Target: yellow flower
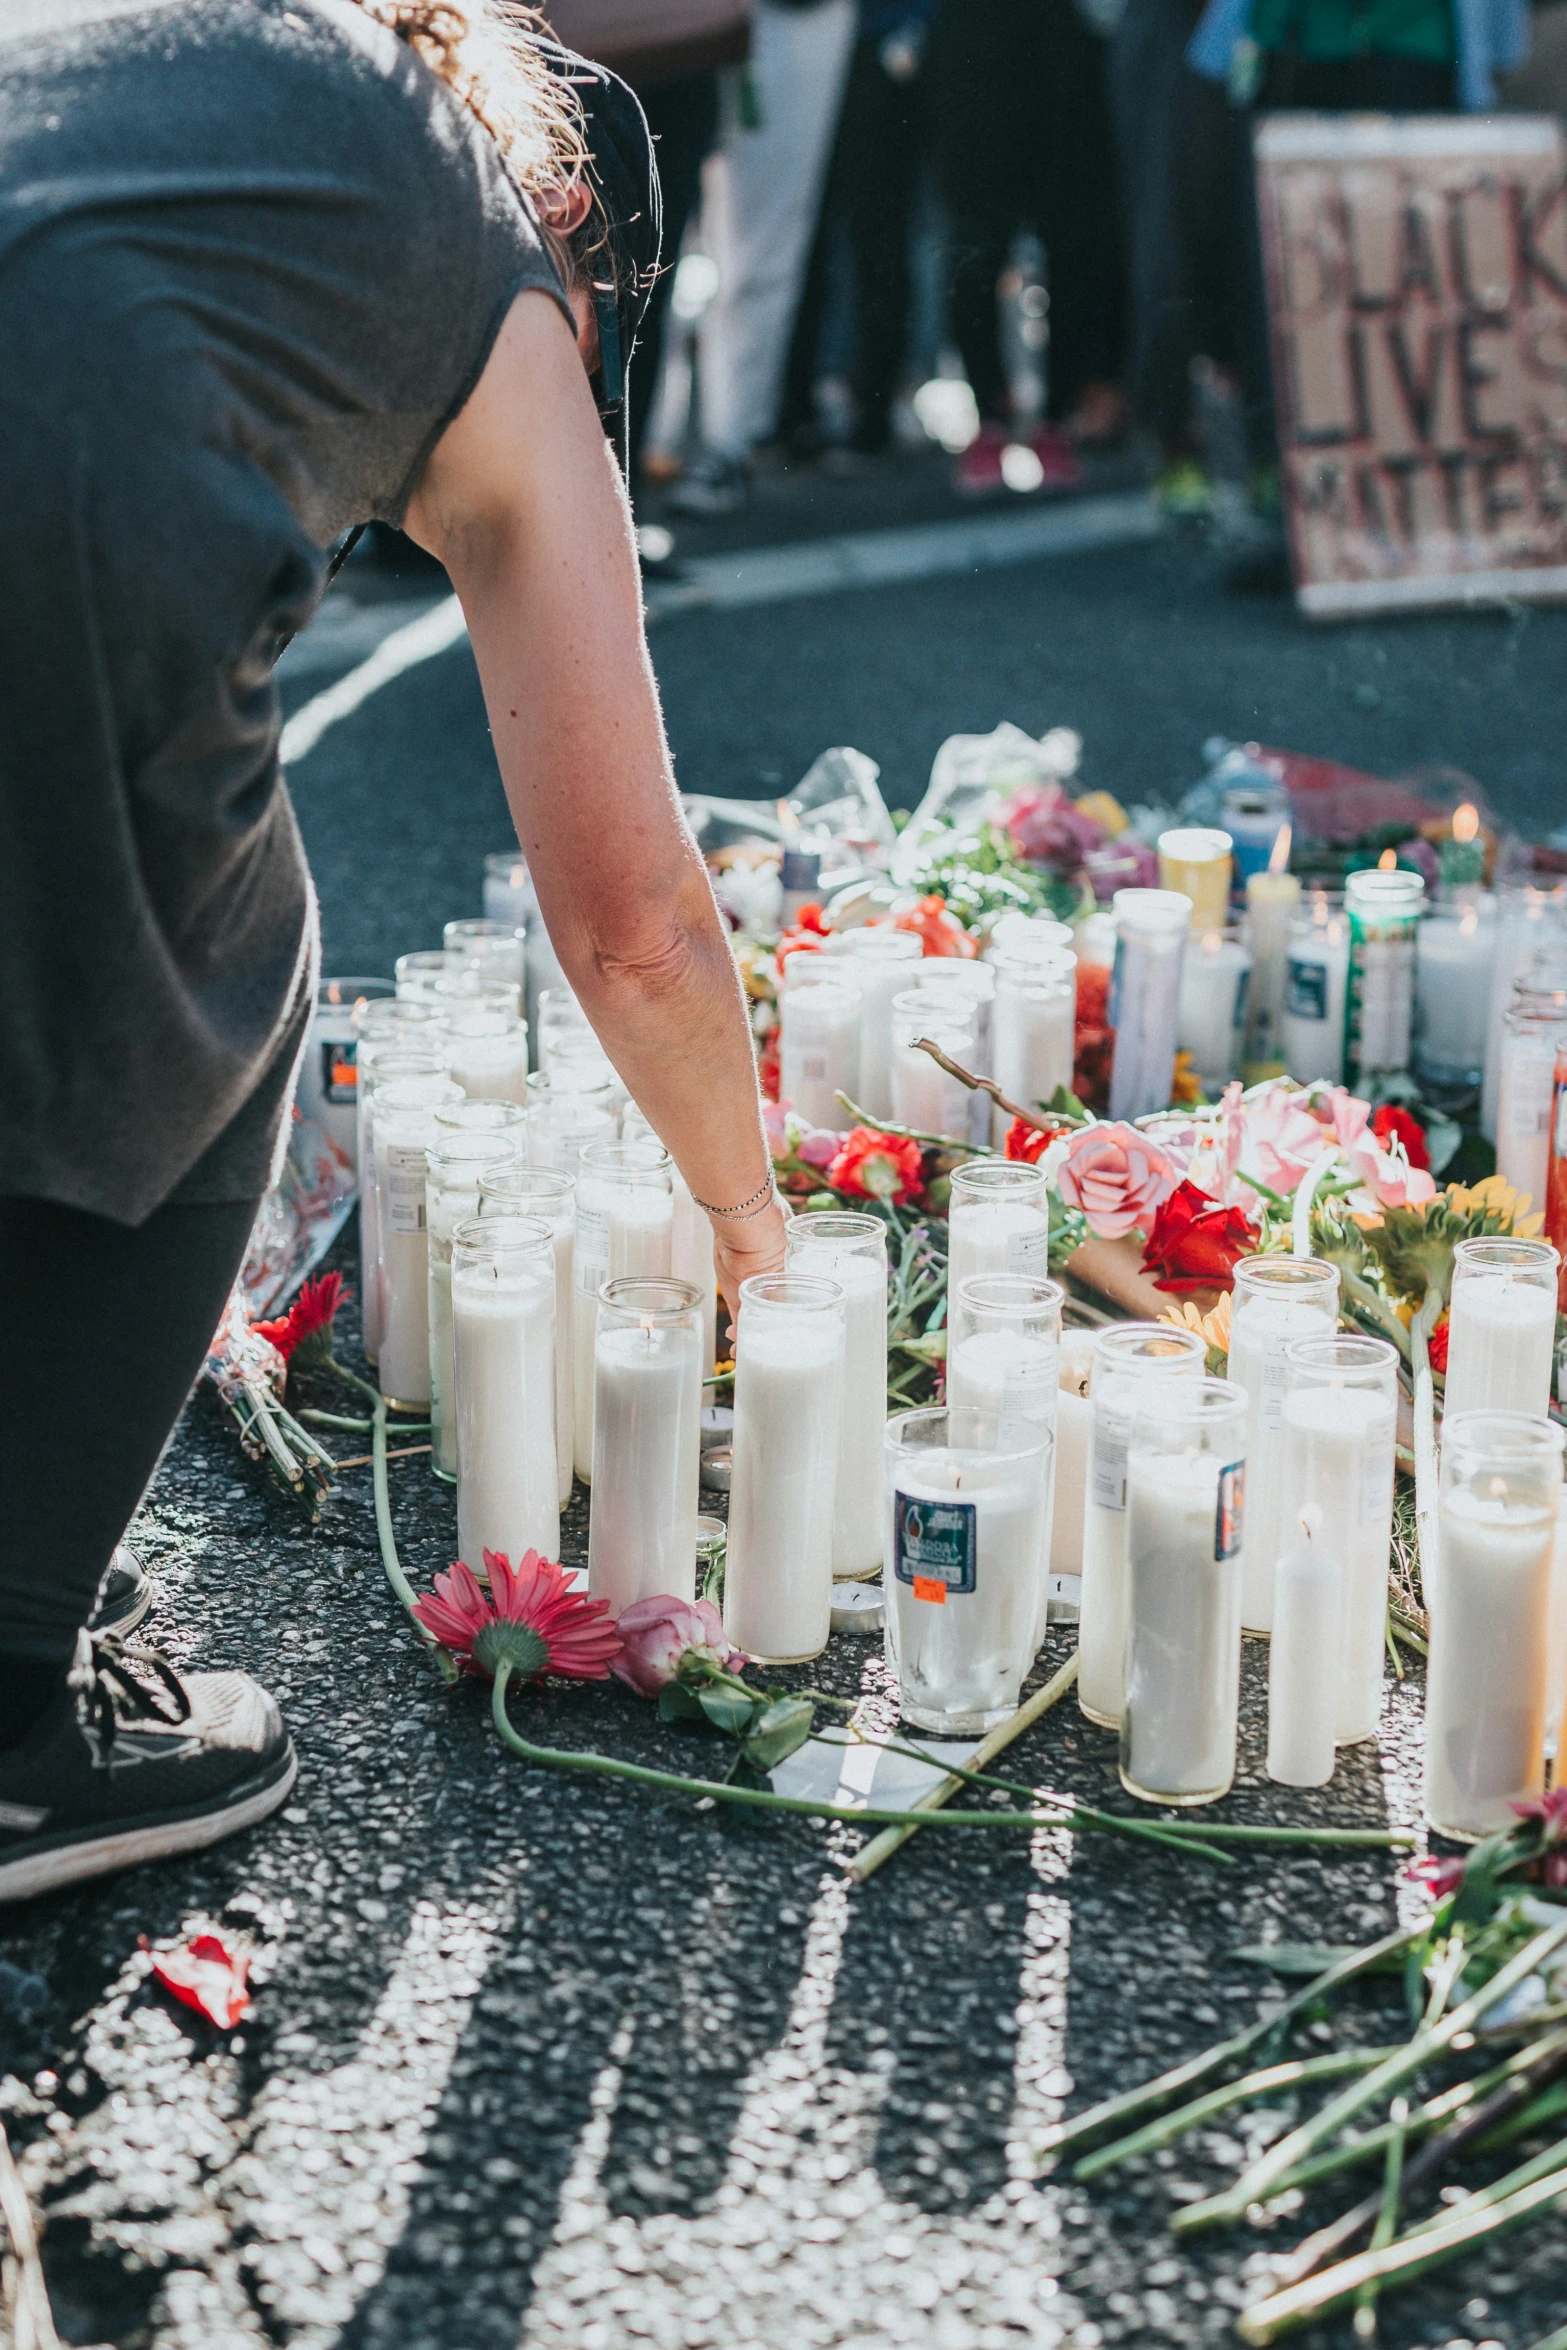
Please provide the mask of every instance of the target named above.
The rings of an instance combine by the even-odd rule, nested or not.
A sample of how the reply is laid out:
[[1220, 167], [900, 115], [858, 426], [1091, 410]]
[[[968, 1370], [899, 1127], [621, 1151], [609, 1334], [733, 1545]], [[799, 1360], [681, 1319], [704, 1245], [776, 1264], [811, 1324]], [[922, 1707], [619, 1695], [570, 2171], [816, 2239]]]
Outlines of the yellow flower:
[[1108, 837], [1116, 837], [1127, 829], [1128, 817], [1118, 801], [1107, 791], [1097, 790], [1081, 797], [1075, 802], [1076, 812], [1090, 817], [1100, 824]]
[[1454, 1212], [1462, 1215], [1477, 1214], [1486, 1219], [1498, 1218], [1499, 1227], [1520, 1238], [1536, 1238], [1543, 1224], [1543, 1214], [1528, 1215], [1531, 1204], [1530, 1195], [1517, 1193], [1499, 1174], [1492, 1174], [1470, 1188], [1456, 1183], [1448, 1185], [1444, 1196]]
[[1202, 1084], [1194, 1069], [1192, 1053], [1182, 1048], [1176, 1055], [1172, 1080], [1171, 1097], [1172, 1105], [1196, 1104], [1204, 1099]]
[[1179, 1328], [1192, 1330], [1202, 1337], [1208, 1349], [1208, 1369], [1215, 1375], [1222, 1375], [1230, 1344], [1231, 1310], [1231, 1295], [1226, 1291], [1208, 1314], [1201, 1314], [1192, 1300], [1182, 1300], [1168, 1308], [1158, 1319]]

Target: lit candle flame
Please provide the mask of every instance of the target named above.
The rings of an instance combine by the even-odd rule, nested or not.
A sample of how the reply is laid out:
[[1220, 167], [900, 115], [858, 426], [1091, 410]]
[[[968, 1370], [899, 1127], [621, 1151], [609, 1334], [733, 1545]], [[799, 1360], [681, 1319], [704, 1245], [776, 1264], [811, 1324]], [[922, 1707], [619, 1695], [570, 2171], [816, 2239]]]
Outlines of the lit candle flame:
[[1479, 832], [1479, 817], [1477, 807], [1471, 803], [1464, 803], [1455, 811], [1452, 822], [1452, 837], [1456, 844], [1465, 845], [1473, 842]]
[[1378, 860], [1378, 871], [1392, 871], [1396, 869], [1397, 863], [1397, 855], [1395, 849], [1389, 845], [1382, 853]]
[[1460, 935], [1465, 938], [1473, 936], [1478, 924], [1478, 909], [1471, 904], [1465, 908], [1460, 921]]
[[1292, 846], [1292, 827], [1286, 823], [1276, 836], [1268, 861], [1268, 871], [1272, 874], [1281, 874], [1287, 870]]
[[1209, 957], [1216, 956], [1222, 950], [1223, 942], [1222, 935], [1217, 931], [1209, 931], [1202, 940], [1202, 952]]

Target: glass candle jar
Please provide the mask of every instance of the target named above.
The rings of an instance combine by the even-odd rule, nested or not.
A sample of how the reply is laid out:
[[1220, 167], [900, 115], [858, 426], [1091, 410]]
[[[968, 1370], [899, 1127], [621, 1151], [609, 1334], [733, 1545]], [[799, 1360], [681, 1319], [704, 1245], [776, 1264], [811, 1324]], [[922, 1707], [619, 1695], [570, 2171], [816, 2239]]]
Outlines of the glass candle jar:
[[1010, 911], [999, 916], [992, 924], [983, 951], [984, 958], [998, 963], [1004, 960], [1050, 961], [1063, 951], [1075, 955], [1075, 935], [1071, 926], [1046, 916]]
[[1300, 911], [1301, 887], [1299, 878], [1286, 870], [1261, 869], [1246, 873], [1244, 939], [1252, 960], [1245, 992], [1245, 1031], [1242, 1050], [1242, 1073], [1248, 1084], [1287, 1070], [1283, 1031], [1289, 942]]
[[920, 1047], [922, 1040], [935, 1044], [948, 1058], [972, 1070], [978, 1058], [977, 1039], [978, 1005], [916, 986], [896, 994], [891, 1005], [891, 1087], [895, 1122], [918, 1133], [966, 1140], [969, 1135], [971, 1091]]
[[1331, 1335], [1338, 1320], [1339, 1270], [1326, 1261], [1265, 1254], [1240, 1259], [1234, 1269], [1231, 1332], [1226, 1374], [1247, 1396], [1247, 1539], [1241, 1564], [1242, 1620], [1247, 1630], [1264, 1635], [1272, 1631], [1275, 1562], [1288, 1537], [1284, 1517], [1283, 1407], [1287, 1380], [1285, 1349], [1290, 1340]]
[[1303, 1084], [1319, 1079], [1335, 1084], [1343, 1082], [1346, 1004], [1350, 947], [1349, 928], [1338, 897], [1314, 890], [1300, 918], [1290, 923], [1279, 1046], [1288, 1073]]
[[493, 1217], [464, 1220], [453, 1233], [451, 1267], [459, 1555], [479, 1574], [485, 1549], [504, 1553], [514, 1567], [529, 1548], [553, 1560], [559, 1557], [559, 1515], [553, 1420], [555, 1325], [554, 1249], [548, 1227], [537, 1217]]
[[486, 1169], [479, 1181], [478, 1213], [481, 1218], [502, 1215], [527, 1215], [543, 1221], [551, 1231], [556, 1281], [555, 1405], [554, 1418], [560, 1508], [565, 1509], [571, 1498], [574, 1473], [574, 1359], [569, 1337], [572, 1330], [576, 1215], [575, 1206], [575, 1177], [558, 1171], [513, 1163]]
[[1444, 1384], [1444, 1421], [1479, 1412], [1520, 1413], [1543, 1418], [1549, 1411], [1554, 1357], [1559, 1258], [1549, 1242], [1498, 1237], [1464, 1240], [1455, 1247], [1449, 1310], [1448, 1356]]
[[1223, 930], [1228, 917], [1234, 843], [1230, 833], [1217, 828], [1179, 827], [1163, 832], [1156, 842], [1161, 890], [1185, 895], [1192, 903], [1188, 923], [1195, 933]]
[[[441, 1050], [421, 1049], [397, 1031], [389, 1030], [362, 1036], [356, 1062], [358, 1161], [360, 1172], [360, 1271], [361, 1343], [368, 1363], [377, 1364], [384, 1313], [384, 1284], [374, 1132], [374, 1096], [377, 1083], [384, 1079], [444, 1074]], [[425, 1043], [441, 1044], [440, 1036]]]
[[1063, 1332], [1059, 1364], [1049, 1570], [1052, 1615], [1080, 1616], [1086, 1503], [1092, 1435], [1091, 1385], [1094, 1338], [1089, 1330], [1073, 1328]]
[[457, 1469], [456, 1424], [452, 1408], [453, 1354], [451, 1291], [451, 1255], [456, 1226], [480, 1215], [479, 1184], [484, 1170], [516, 1163], [520, 1146], [517, 1132], [466, 1132], [441, 1129], [426, 1153], [425, 1215], [427, 1244], [430, 1371], [431, 1466], [437, 1478], [454, 1483]]
[[1074, 1575], [1071, 1590], [1053, 1591], [1049, 1567], [1053, 1505], [1062, 1304], [1065, 1296], [1060, 1284], [1047, 1278], [991, 1274], [964, 1279], [953, 1296], [949, 1316], [946, 1397], [948, 1405], [987, 1412], [1004, 1425], [1021, 1421], [1047, 1436], [1036, 1553], [1036, 1649], [1052, 1613], [1075, 1618], [1080, 1590]]
[[1416, 987], [1413, 1038], [1415, 1068], [1432, 1084], [1452, 1088], [1478, 1085], [1483, 1073], [1489, 998], [1497, 941], [1494, 901], [1484, 898], [1465, 903], [1445, 903], [1427, 908], [1418, 925], [1416, 949]]
[[1215, 1801], [1229, 1791], [1235, 1770], [1241, 1638], [1240, 1564], [1243, 1530], [1247, 1398], [1232, 1382], [1205, 1377], [1148, 1382], [1138, 1390], [1128, 1461], [1125, 1696], [1121, 1726], [1120, 1775], [1126, 1791], [1147, 1802], [1185, 1806]]
[[1404, 1071], [1410, 1060], [1418, 925], [1426, 897], [1424, 879], [1417, 873], [1379, 868], [1353, 872], [1346, 876], [1344, 902], [1349, 929], [1349, 967], [1346, 1006], [1345, 1059], [1346, 1081], [1354, 1090], [1372, 1073]]
[[1426, 1696], [1424, 1806], [1430, 1825], [1449, 1837], [1470, 1842], [1515, 1824], [1512, 1806], [1540, 1793], [1543, 1781], [1551, 1562], [1562, 1473], [1563, 1431], [1553, 1422], [1512, 1412], [1478, 1411], [1444, 1420], [1439, 1509], [1440, 1586], [1432, 1605]]
[[785, 958], [780, 1003], [780, 1098], [790, 1103], [798, 1116], [812, 1127], [841, 1130], [849, 1121], [837, 1098], [839, 1091], [851, 1097], [858, 1078], [862, 999], [858, 977], [850, 959], [800, 952]]
[[1133, 1119], [1169, 1107], [1173, 1080], [1181, 965], [1192, 913], [1192, 899], [1182, 892], [1129, 888], [1114, 892], [1117, 939], [1107, 1015], [1115, 1039], [1110, 1088], [1110, 1113], [1113, 1119]]
[[515, 1021], [522, 1018], [522, 991], [514, 981], [485, 980], [476, 963], [448, 958], [451, 968], [433, 980], [429, 999], [443, 1009], [450, 1019], [460, 1013], [497, 1013]]
[[695, 1575], [697, 1596], [722, 1609], [725, 1559], [727, 1544], [727, 1527], [722, 1519], [702, 1513], [696, 1520]]
[[1252, 957], [1236, 933], [1214, 930], [1189, 937], [1183, 956], [1178, 1003], [1177, 1048], [1187, 1052], [1206, 1096], [1215, 1100], [1237, 1071], [1243, 1041]]
[[789, 1273], [831, 1280], [842, 1289], [845, 1333], [843, 1394], [838, 1436], [832, 1552], [833, 1577], [848, 1580], [873, 1578], [882, 1570], [881, 1475], [882, 1438], [887, 1418], [887, 1227], [879, 1217], [863, 1213], [828, 1211], [793, 1216], [786, 1233], [786, 1267]]
[[[910, 986], [941, 1003], [947, 1019], [962, 1020], [972, 1014], [972, 1040], [959, 1058], [972, 1074], [989, 1077], [993, 1074], [994, 1007], [997, 987], [996, 966], [979, 958], [926, 956], [911, 977]], [[974, 1090], [964, 1089], [966, 1122], [953, 1130], [979, 1147], [989, 1143], [991, 1098]]]
[[[993, 1013], [993, 1075], [1001, 1093], [1025, 1110], [1047, 1106], [1058, 1088], [1071, 1089], [1075, 1052], [1076, 958], [1069, 952], [1052, 949], [1042, 954], [997, 953], [991, 965], [997, 975]], [[991, 1141], [1001, 1148], [1012, 1114], [994, 1106], [991, 1112]]]
[[1560, 948], [1567, 942], [1567, 890], [1559, 885], [1552, 889], [1530, 884], [1498, 890], [1496, 897], [1496, 948], [1491, 970], [1480, 1122], [1482, 1132], [1493, 1141], [1497, 1138], [1503, 1021], [1517, 980], [1524, 976], [1533, 957], [1543, 949]]
[[384, 1003], [390, 1011], [396, 1002], [393, 983], [377, 978], [326, 978], [320, 982], [297, 1087], [297, 1105], [301, 1116], [322, 1128], [357, 1168], [357, 1120], [356, 1053], [365, 1011], [371, 1003]]
[[830, 1630], [837, 1435], [841, 1409], [845, 1334], [843, 1291], [835, 1281], [792, 1274], [748, 1279], [741, 1284], [737, 1327], [731, 1484], [724, 1618], [729, 1640], [762, 1663], [803, 1662], [824, 1649]]
[[497, 1011], [454, 1009], [446, 1033], [446, 1071], [470, 1098], [506, 1102], [522, 1107], [527, 1100], [528, 1056], [526, 1027], [519, 1018]]
[[519, 848], [486, 855], [483, 868], [483, 900], [486, 919], [505, 929], [523, 931], [537, 915], [537, 901], [527, 862]]
[[691, 1285], [674, 1279], [623, 1278], [605, 1281], [599, 1295], [594, 1357], [594, 1453], [588, 1575], [590, 1592], [618, 1613], [639, 1600], [665, 1595], [695, 1601], [702, 1365], [700, 1293]]
[[433, 999], [437, 982], [453, 968], [451, 960], [442, 949], [407, 953], [398, 957], [394, 964], [394, 976], [397, 996], [420, 1001]]
[[1281, 1555], [1299, 1543], [1303, 1514], [1311, 1511], [1311, 1550], [1336, 1563], [1339, 1575], [1339, 1662], [1330, 1731], [1336, 1745], [1365, 1741], [1377, 1736], [1382, 1688], [1395, 1461], [1398, 1355], [1391, 1343], [1343, 1331], [1288, 1340], [1284, 1350], [1280, 1530]]
[[1039, 1521], [1049, 1450], [1047, 1433], [1038, 1425], [955, 1406], [898, 1414], [886, 1427], [886, 1545], [883, 1583], [888, 1661], [897, 1679], [901, 1717], [919, 1728], [956, 1736], [982, 1734], [1014, 1712], [1037, 1644]]
[[1551, 1143], [1551, 1122], [1556, 1062], [1567, 1040], [1567, 958], [1552, 954], [1535, 957], [1517, 983], [1503, 1021], [1496, 1140], [1496, 1171], [1512, 1188], [1543, 1209]]
[[948, 1235], [948, 1325], [961, 1284], [978, 1276], [1008, 1273], [1036, 1279], [1048, 1277], [1049, 1226], [1048, 1181], [1044, 1168], [1016, 1160], [983, 1159], [955, 1168], [951, 1178]]
[[459, 1098], [459, 1089], [442, 1074], [380, 1079], [378, 1070], [373, 1104], [379, 1249], [381, 1322], [377, 1369], [382, 1393], [396, 1408], [411, 1409], [430, 1403], [427, 1244], [425, 1216], [426, 1151], [436, 1139], [434, 1110]]
[[526, 1110], [509, 1101], [465, 1098], [436, 1109], [435, 1124], [442, 1134], [505, 1134], [512, 1139], [517, 1156], [526, 1150]]
[[607, 1140], [588, 1142], [580, 1148], [576, 1185], [576, 1226], [572, 1328], [574, 1449], [576, 1475], [589, 1484], [593, 1474], [594, 1350], [599, 1292], [608, 1279], [671, 1277], [673, 1208], [670, 1158], [655, 1140], [624, 1144]]
[[911, 986], [924, 950], [919, 935], [879, 923], [832, 934], [822, 950], [830, 958], [848, 957], [862, 994], [858, 1071], [853, 1097], [870, 1118], [884, 1120], [894, 1118], [892, 1091], [892, 1008], [894, 997]]
[[1085, 1717], [1105, 1728], [1118, 1728], [1123, 1714], [1126, 1628], [1127, 1458], [1139, 1391], [1149, 1380], [1198, 1379], [1204, 1372], [1207, 1346], [1198, 1333], [1159, 1323], [1127, 1323], [1105, 1327], [1094, 1337], [1089, 1401], [1090, 1439], [1082, 1541], [1078, 1701]]
[[486, 918], [451, 921], [443, 927], [443, 947], [455, 967], [473, 969], [481, 984], [500, 983], [522, 987], [525, 975], [524, 961], [525, 939], [523, 924]]
[[548, 1073], [534, 1072], [527, 1081], [527, 1126], [529, 1163], [535, 1166], [548, 1167], [575, 1176], [584, 1144], [613, 1140], [617, 1131], [612, 1089], [603, 1083], [583, 1088], [557, 1083]]

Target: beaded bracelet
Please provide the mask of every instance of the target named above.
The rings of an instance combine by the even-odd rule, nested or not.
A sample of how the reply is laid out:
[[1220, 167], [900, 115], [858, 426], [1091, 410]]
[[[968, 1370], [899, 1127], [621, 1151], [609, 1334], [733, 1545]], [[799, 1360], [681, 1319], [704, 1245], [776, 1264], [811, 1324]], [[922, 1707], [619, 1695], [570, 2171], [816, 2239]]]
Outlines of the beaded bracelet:
[[766, 1210], [772, 1203], [774, 1193], [773, 1178], [770, 1172], [766, 1182], [753, 1194], [734, 1207], [726, 1209], [714, 1207], [693, 1197], [694, 1204], [710, 1216], [725, 1220], [750, 1220]]

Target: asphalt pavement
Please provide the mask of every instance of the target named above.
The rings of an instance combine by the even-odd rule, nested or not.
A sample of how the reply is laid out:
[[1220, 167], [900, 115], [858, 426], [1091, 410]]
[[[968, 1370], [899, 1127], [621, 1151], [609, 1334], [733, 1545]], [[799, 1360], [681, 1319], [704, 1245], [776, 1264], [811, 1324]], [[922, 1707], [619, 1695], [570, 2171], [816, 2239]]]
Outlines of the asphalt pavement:
[[[247, 1666], [278, 1691], [302, 1753], [299, 1789], [279, 1818], [210, 1854], [132, 1873], [0, 1916], [0, 1958], [48, 1983], [50, 2011], [0, 2047], [7, 2126], [35, 2200], [62, 2339], [142, 2350], [1023, 2350], [1220, 2345], [1285, 2229], [1173, 2240], [1174, 2209], [1216, 2185], [1250, 2140], [1230, 2121], [1091, 2188], [1047, 2172], [1038, 2142], [1051, 2121], [1251, 2022], [1280, 1993], [1234, 1951], [1259, 1941], [1370, 1940], [1412, 1897], [1388, 1854], [1249, 1855], [1223, 1871], [1117, 1842], [928, 1830], [860, 1890], [840, 1873], [855, 1832], [798, 1819], [758, 1828], [640, 1790], [528, 1768], [501, 1753], [478, 1686], [441, 1686], [382, 1583], [366, 1468], [347, 1469], [313, 1530], [248, 1462], [210, 1397], [190, 1405], [137, 1528], [160, 1590], [150, 1630], [180, 1662]], [[686, 788], [776, 793], [834, 740], [878, 757], [894, 798], [916, 797], [942, 734], [1011, 720], [1082, 728], [1091, 779], [1131, 798], [1193, 779], [1205, 734], [1254, 735], [1396, 772], [1430, 761], [1463, 766], [1518, 815], [1560, 821], [1561, 615], [1488, 616], [1309, 632], [1282, 602], [1228, 597], [1212, 550], [1184, 538], [657, 623], [654, 655]], [[507, 838], [469, 654], [461, 644], [409, 671], [323, 735], [293, 781], [323, 900], [329, 964], [372, 973], [478, 904], [478, 859]], [[1528, 2349], [1567, 2310], [1567, 2256], [1548, 2224], [1421, 2282], [1383, 2305], [1386, 2350]], [[1241, 1776], [1220, 1817], [1411, 1824], [1418, 1810], [1419, 1692], [1388, 1680], [1382, 1747], [1347, 1754], [1326, 1796], [1288, 1796], [1263, 1778], [1264, 1669], [1247, 1648]], [[260, 1948], [254, 2014], [221, 2035], [155, 1990], [142, 1945], [214, 1921]], [[519, 1696], [513, 1718], [539, 1742], [707, 1765], [625, 1691], [554, 1686]], [[1113, 1744], [1065, 1700], [1014, 1750], [1015, 1776], [1119, 1804]], [[453, 1505], [418, 1456], [393, 1466], [393, 1504], [407, 1570], [421, 1585], [454, 1554]], [[885, 1686], [878, 1647], [838, 1638], [804, 1679], [845, 1694]], [[430, 599], [440, 581], [349, 573], [350, 598]], [[1385, 1989], [1346, 2011], [1372, 2041], [1397, 2022]], [[1304, 2350], [1348, 2350], [1347, 2323], [1300, 2335]], [[331, 667], [290, 681], [294, 709], [331, 680]], [[353, 1409], [316, 1374], [298, 1395]], [[563, 1551], [584, 1556], [581, 1494]], [[334, 1258], [355, 1279], [352, 1226]]]

